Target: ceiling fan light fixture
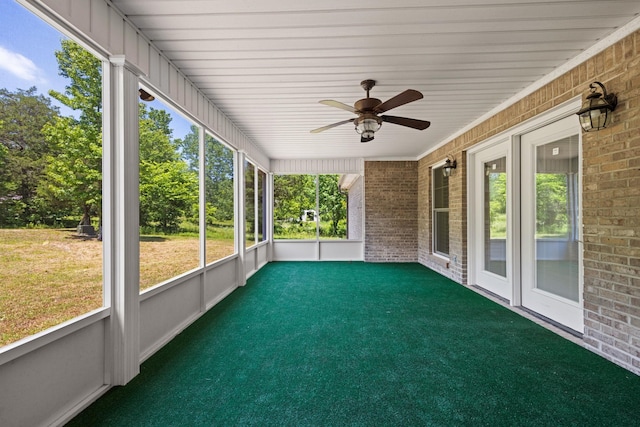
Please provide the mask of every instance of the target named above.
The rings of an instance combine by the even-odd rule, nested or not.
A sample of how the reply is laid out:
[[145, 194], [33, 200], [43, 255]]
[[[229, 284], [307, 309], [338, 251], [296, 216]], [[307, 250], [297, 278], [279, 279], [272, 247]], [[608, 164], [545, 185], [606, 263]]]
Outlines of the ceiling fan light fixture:
[[369, 141], [373, 139], [375, 133], [380, 129], [382, 122], [380, 118], [374, 115], [364, 115], [355, 120], [355, 128], [357, 133], [360, 134], [363, 141]]

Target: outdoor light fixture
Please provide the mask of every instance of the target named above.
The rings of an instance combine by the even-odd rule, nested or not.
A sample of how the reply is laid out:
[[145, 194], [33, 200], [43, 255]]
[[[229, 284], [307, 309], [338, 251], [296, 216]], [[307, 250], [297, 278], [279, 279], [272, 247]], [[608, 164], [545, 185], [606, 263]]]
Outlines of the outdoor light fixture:
[[456, 169], [457, 165], [457, 161], [454, 159], [453, 161], [448, 158], [447, 158], [443, 167], [443, 173], [445, 177], [447, 177], [451, 176], [453, 170]]
[[[591, 93], [586, 98], [581, 109], [577, 112], [582, 128], [587, 132], [599, 130], [604, 128], [609, 124], [611, 113], [615, 108], [617, 104], [617, 97], [613, 94], [608, 94], [603, 84], [599, 82], [594, 82], [589, 85]], [[597, 86], [601, 89], [600, 93]]]
[[375, 132], [379, 130], [382, 124], [382, 120], [374, 114], [368, 114], [366, 113], [361, 116], [355, 119], [355, 128], [357, 133], [361, 135], [361, 142], [368, 142], [374, 139]]
[[154, 100], [155, 99], [153, 95], [149, 94], [149, 93], [142, 89], [139, 89], [139, 96], [142, 101], [150, 102]]

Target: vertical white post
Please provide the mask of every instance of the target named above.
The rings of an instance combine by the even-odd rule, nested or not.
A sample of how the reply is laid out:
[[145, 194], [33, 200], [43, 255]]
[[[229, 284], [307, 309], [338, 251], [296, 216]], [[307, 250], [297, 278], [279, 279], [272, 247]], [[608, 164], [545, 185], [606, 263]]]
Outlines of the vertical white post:
[[274, 211], [274, 178], [273, 173], [267, 173], [267, 189], [266, 187], [267, 196], [265, 206], [265, 213], [267, 220], [265, 233], [268, 240], [267, 262], [273, 262], [273, 249]]
[[123, 385], [127, 383], [139, 373], [140, 344], [139, 331], [139, 159], [138, 120], [138, 71], [127, 63], [123, 56], [115, 56], [110, 59], [110, 84], [111, 100], [108, 112], [110, 119], [108, 124], [110, 139], [104, 143], [109, 146], [109, 162], [106, 166], [109, 171], [110, 187], [111, 191], [106, 196], [110, 222], [104, 225], [106, 229], [103, 234], [107, 236], [107, 244], [105, 248], [111, 261], [110, 281], [111, 289], [111, 336], [112, 362], [111, 385]]

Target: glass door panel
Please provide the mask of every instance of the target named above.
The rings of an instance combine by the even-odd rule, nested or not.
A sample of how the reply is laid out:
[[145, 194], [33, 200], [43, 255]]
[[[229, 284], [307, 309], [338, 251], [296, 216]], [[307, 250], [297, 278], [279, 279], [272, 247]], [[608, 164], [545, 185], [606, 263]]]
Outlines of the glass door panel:
[[506, 157], [503, 157], [483, 163], [484, 178], [484, 270], [488, 271], [506, 278], [507, 234], [507, 186]]
[[576, 302], [579, 302], [578, 241], [577, 216], [578, 192], [578, 135], [574, 135], [536, 147], [536, 174], [535, 178], [536, 194], [536, 231], [535, 235], [536, 279], [535, 287]]

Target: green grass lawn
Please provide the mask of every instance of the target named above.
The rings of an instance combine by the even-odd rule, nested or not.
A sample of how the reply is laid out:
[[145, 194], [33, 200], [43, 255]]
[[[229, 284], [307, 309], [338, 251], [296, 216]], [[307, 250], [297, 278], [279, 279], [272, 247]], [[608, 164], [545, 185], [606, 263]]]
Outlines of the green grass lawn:
[[[85, 239], [78, 237], [74, 229], [0, 229], [0, 346], [6, 345], [103, 306], [102, 275], [102, 243], [94, 239]], [[140, 288], [143, 290], [197, 267], [199, 262], [199, 241], [197, 236], [191, 235], [184, 236], [146, 235], [140, 238]], [[233, 232], [212, 233], [207, 238], [207, 263], [234, 254]]]

